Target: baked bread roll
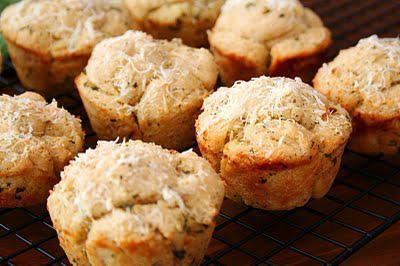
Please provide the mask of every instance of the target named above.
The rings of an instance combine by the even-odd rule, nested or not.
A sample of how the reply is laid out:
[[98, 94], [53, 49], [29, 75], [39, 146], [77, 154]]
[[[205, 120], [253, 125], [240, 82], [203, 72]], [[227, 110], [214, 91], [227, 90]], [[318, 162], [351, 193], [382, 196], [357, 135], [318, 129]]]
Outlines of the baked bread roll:
[[155, 1], [141, 0], [124, 0], [126, 5], [130, 11], [134, 22], [139, 24], [144, 31], [151, 34], [154, 38], [171, 40], [174, 38], [181, 38], [183, 42], [187, 45], [195, 47], [208, 46], [207, 31], [213, 27], [219, 15], [221, 7], [226, 0], [159, 0]]
[[331, 43], [331, 33], [323, 24], [318, 16], [311, 10], [302, 6], [298, 0], [245, 0], [241, 1], [235, 0], [227, 0], [217, 21], [215, 26], [209, 34], [209, 42], [219, 68], [222, 81], [229, 86], [238, 80], [246, 80], [266, 74], [272, 76], [300, 77], [304, 80], [311, 80], [322, 61], [323, 55]]
[[356, 131], [351, 138], [349, 145], [352, 150], [362, 153], [374, 155], [378, 154], [393, 155], [399, 152], [400, 144], [400, 38], [379, 38], [375, 35], [368, 38], [360, 40], [356, 46], [342, 51], [332, 62], [323, 66], [319, 71], [314, 80], [314, 87], [333, 101], [342, 105], [350, 114], [353, 118], [353, 125]]
[[133, 25], [128, 11], [123, 7], [122, 0], [109, 1], [105, 0], [24, 0], [6, 8], [1, 14], [1, 30], [6, 40], [12, 61], [20, 80], [24, 86], [47, 96], [57, 95], [72, 89], [75, 76], [79, 74], [85, 66], [93, 48], [98, 42], [105, 38], [122, 34], [130, 28], [137, 28]]
[[141, 139], [147, 142], [154, 142], [164, 147], [181, 150], [192, 146], [195, 140], [194, 124], [205, 97], [209, 95], [214, 89], [218, 74], [217, 68], [210, 52], [205, 49], [197, 49], [184, 46], [177, 39], [171, 42], [153, 39], [150, 35], [135, 31], [129, 31], [122, 36], [105, 40], [95, 48], [84, 73], [76, 79], [78, 89], [92, 126], [100, 139], [113, 140], [118, 137], [125, 138]]
[[223, 182], [205, 159], [201, 158], [192, 152], [177, 153], [173, 151], [164, 150], [159, 146], [138, 141], [130, 141], [118, 144], [114, 142], [99, 142], [97, 148], [80, 155], [62, 172], [62, 181], [56, 185], [48, 200], [48, 209], [62, 246], [72, 265], [200, 265], [215, 225], [215, 220], [223, 200], [224, 192]]
[[49, 191], [59, 180], [59, 173], [63, 168], [78, 152], [83, 146], [84, 133], [81, 128], [80, 120], [74, 117], [65, 110], [57, 107], [55, 100], [49, 105], [39, 94], [29, 92], [21, 95], [12, 97], [7, 95], [0, 95], [0, 208], [23, 207], [41, 204], [45, 202]]
[[203, 106], [204, 112], [199, 115], [196, 125], [198, 143], [202, 154], [220, 174], [226, 183], [226, 193], [227, 197], [261, 209], [272, 210], [286, 210], [302, 206], [311, 198], [321, 198], [327, 193], [339, 169], [342, 155], [352, 129], [348, 113], [338, 105], [332, 103], [312, 88], [297, 79], [259, 77], [248, 82], [239, 82], [230, 88], [221, 88], [206, 99]]

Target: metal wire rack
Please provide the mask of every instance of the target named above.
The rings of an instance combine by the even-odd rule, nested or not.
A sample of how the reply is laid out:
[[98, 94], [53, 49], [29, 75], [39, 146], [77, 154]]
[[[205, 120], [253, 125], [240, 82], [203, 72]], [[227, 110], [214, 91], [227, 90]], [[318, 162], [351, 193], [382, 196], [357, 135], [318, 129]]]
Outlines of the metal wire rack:
[[[245, 265], [249, 264], [274, 265], [293, 263], [311, 265], [317, 264], [336, 265], [345, 260], [400, 219], [400, 156], [394, 158], [370, 157], [348, 151], [344, 155], [342, 169], [332, 189], [324, 199], [310, 201], [305, 207], [285, 212], [269, 212], [256, 209], [225, 200], [212, 241], [204, 261], [204, 265]], [[33, 208], [0, 209], [0, 264], [17, 265], [69, 265], [68, 260], [60, 247], [45, 206]], [[397, 36], [400, 32], [400, 2], [396, 0], [311, 0], [303, 2], [319, 13], [327, 25], [332, 29], [335, 42], [328, 57], [331, 59], [339, 50], [355, 44], [357, 40], [375, 33], [381, 36]], [[93, 146], [96, 142], [96, 137], [92, 132], [78, 96], [65, 95], [57, 98], [60, 105], [81, 117], [87, 132], [87, 146]], [[10, 63], [6, 62], [6, 70], [0, 78], [0, 93], [20, 93], [24, 91], [20, 86]]]

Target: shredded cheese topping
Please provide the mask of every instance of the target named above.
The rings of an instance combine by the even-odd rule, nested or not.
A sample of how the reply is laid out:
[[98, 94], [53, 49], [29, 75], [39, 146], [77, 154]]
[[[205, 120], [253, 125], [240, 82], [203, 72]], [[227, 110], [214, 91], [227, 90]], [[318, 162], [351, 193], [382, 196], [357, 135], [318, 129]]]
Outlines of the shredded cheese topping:
[[[105, 38], [115, 36], [123, 33], [130, 28], [131, 23], [129, 15], [122, 5], [122, 0], [24, 0], [5, 10], [2, 16], [2, 30], [6, 33], [6, 37], [18, 43], [24, 41], [21, 45], [32, 46], [38, 48], [39, 52], [48, 52], [55, 56], [61, 56], [67, 53], [71, 53], [90, 52], [94, 45]], [[31, 41], [33, 43], [25, 43]]]
[[329, 122], [323, 118], [329, 105], [326, 98], [308, 86], [302, 83], [300, 79], [292, 80], [284, 78], [272, 78], [262, 77], [248, 82], [238, 81], [232, 88], [221, 88], [216, 92], [206, 99], [203, 107], [207, 113], [211, 113], [207, 120], [207, 124], [201, 124], [200, 133], [204, 132], [209, 127], [221, 123], [229, 123], [238, 120], [243, 121], [246, 125], [260, 123], [264, 121], [279, 120], [287, 120], [298, 123], [311, 130], [317, 123], [321, 124]]
[[[150, 90], [156, 87], [160, 90], [165, 89], [167, 93], [163, 96], [174, 98], [176, 94], [180, 92], [187, 93], [189, 89], [193, 95], [197, 90], [201, 94], [208, 94], [208, 91], [212, 89], [199, 75], [199, 67], [204, 63], [194, 60], [187, 62], [190, 57], [200, 58], [205, 57], [208, 59], [205, 64], [209, 65], [211, 70], [215, 70], [211, 75], [217, 72], [215, 64], [210, 53], [204, 49], [198, 49], [192, 48], [182, 45], [181, 40], [174, 40], [171, 42], [160, 40], [155, 40], [151, 36], [139, 31], [128, 31], [124, 35], [102, 41], [94, 50], [92, 57], [86, 69], [87, 76], [91, 84], [97, 88], [101, 92], [107, 95], [117, 96], [115, 100], [119, 102], [134, 106], [138, 104], [145, 92]], [[194, 90], [181, 85], [183, 80], [192, 79], [201, 84]]]
[[[284, 148], [290, 151], [299, 148], [304, 143], [304, 150], [296, 155], [306, 153], [312, 142], [319, 143], [322, 147], [324, 142], [328, 142], [339, 137], [342, 143], [346, 141], [351, 131], [351, 124], [347, 113], [341, 107], [330, 102], [322, 95], [306, 84], [302, 83], [300, 79], [293, 80], [285, 78], [276, 78], [260, 77], [247, 82], [238, 81], [232, 88], [221, 88], [206, 99], [203, 106], [204, 112], [199, 116], [198, 125], [198, 135], [213, 138], [209, 134], [216, 131], [223, 132], [228, 136], [227, 142], [249, 143], [264, 150], [270, 150], [270, 148]], [[269, 158], [272, 154], [265, 152], [265, 158]]]
[[[56, 100], [49, 104], [43, 101], [18, 96], [13, 97], [6, 95], [0, 95], [0, 172], [7, 170], [11, 170], [19, 164], [28, 159], [31, 149], [41, 145], [49, 146], [56, 145], [60, 145], [59, 149], [73, 150], [79, 150], [82, 140], [77, 132], [82, 129], [78, 129], [80, 122], [65, 110], [57, 107]], [[56, 163], [60, 157], [55, 154], [51, 154], [54, 158]], [[60, 128], [64, 127], [64, 131]]]
[[[139, 217], [147, 216], [137, 221], [130, 221], [136, 225], [132, 230], [140, 234], [145, 234], [153, 229], [155, 224], [161, 223], [155, 227], [163, 227], [167, 219], [159, 216], [166, 215], [165, 208], [177, 215], [171, 223], [179, 224], [178, 229], [183, 230], [183, 220], [177, 220], [179, 216], [199, 224], [211, 224], [223, 198], [223, 185], [218, 176], [208, 163], [192, 152], [174, 153], [164, 150], [159, 146], [138, 141], [118, 142], [99, 142], [96, 149], [90, 149], [78, 156], [62, 173], [62, 181], [56, 187], [52, 197], [58, 197], [62, 198], [73, 190], [73, 194], [69, 200], [80, 212], [84, 216], [97, 221], [109, 213], [123, 212], [127, 214]], [[142, 213], [145, 208], [147, 212]]]
[[400, 114], [399, 90], [400, 84], [400, 38], [379, 38], [375, 35], [360, 40], [356, 46], [342, 51], [332, 62], [323, 66], [316, 78], [318, 81], [318, 89], [346, 107], [349, 112], [353, 114], [357, 112], [387, 116], [389, 118]]

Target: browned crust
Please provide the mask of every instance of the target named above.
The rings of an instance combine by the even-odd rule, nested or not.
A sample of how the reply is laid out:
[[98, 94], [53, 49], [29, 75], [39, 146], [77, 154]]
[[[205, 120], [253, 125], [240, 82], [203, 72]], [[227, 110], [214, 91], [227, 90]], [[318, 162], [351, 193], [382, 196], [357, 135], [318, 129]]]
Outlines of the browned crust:
[[[216, 171], [219, 172], [220, 170], [220, 161], [225, 158], [228, 162], [238, 168], [243, 169], [247, 171], [271, 170], [278, 171], [287, 169], [291, 169], [305, 165], [309, 164], [315, 158], [317, 151], [314, 149], [312, 153], [309, 157], [305, 157], [301, 159], [293, 161], [285, 160], [285, 157], [280, 157], [273, 160], [269, 160], [263, 157], [250, 156], [249, 154], [245, 153], [241, 153], [237, 154], [234, 158], [230, 157], [222, 152], [216, 152], [209, 149], [206, 141], [202, 138], [196, 135], [198, 146], [202, 155], [206, 157]], [[198, 133], [198, 126], [196, 122], [196, 130]], [[207, 131], [203, 133], [207, 137]]]
[[[223, 82], [228, 86], [232, 85], [237, 80], [242, 80], [247, 81], [254, 77], [260, 76], [264, 73], [258, 70], [258, 65], [253, 62], [249, 61], [246, 57], [242, 56], [238, 56], [237, 54], [233, 53], [227, 53], [217, 47], [218, 46], [211, 45], [211, 49], [215, 57], [216, 62], [220, 70]], [[231, 79], [235, 76], [235, 80]]]
[[[75, 247], [73, 246], [76, 240], [69, 236], [65, 239], [60, 238], [67, 253], [73, 258], [83, 263], [90, 262], [91, 265], [103, 265], [107, 260], [102, 255], [102, 249], [113, 252], [114, 263], [128, 265], [138, 263], [138, 259], [146, 266], [158, 261], [165, 265], [192, 265], [198, 265], [204, 256], [215, 226], [214, 222], [206, 230], [201, 233], [196, 233], [184, 232], [178, 233], [169, 237], [165, 237], [156, 231], [144, 238], [136, 241], [130, 237], [124, 239], [117, 243], [101, 234], [90, 231], [91, 236], [86, 239], [86, 254], [77, 255], [73, 252]], [[184, 258], [177, 258], [173, 253], [177, 243], [185, 252]]]
[[[330, 47], [332, 43], [331, 37], [327, 38], [316, 47], [313, 49], [305, 50], [301, 53], [294, 56], [279, 58], [273, 61], [269, 68], [268, 73], [273, 76], [285, 76], [294, 78], [296, 75], [302, 77], [299, 73], [305, 75], [303, 74], [307, 74], [308, 81], [310, 82], [323, 62], [326, 54]], [[312, 70], [315, 72], [307, 72], [307, 70]]]
[[[203, 157], [206, 158], [216, 172], [219, 173], [220, 169], [220, 163], [223, 155], [223, 151], [217, 152], [215, 152], [208, 148], [207, 142], [201, 137], [196, 133], [199, 132], [199, 124], [197, 119], [195, 123], [196, 139], [197, 145]], [[203, 132], [204, 137], [207, 137], [208, 133], [207, 131]]]
[[371, 128], [380, 128], [385, 127], [385, 128], [393, 122], [397, 120], [400, 120], [400, 115], [394, 116], [390, 118], [383, 116], [378, 113], [373, 114], [362, 112], [357, 109], [351, 113], [355, 125], [360, 128], [366, 127]]
[[[49, 169], [43, 170], [47, 172], [40, 172], [33, 166], [27, 166], [23, 167], [19, 167], [11, 171], [0, 173], [0, 208], [6, 208], [27, 207], [34, 206], [45, 203], [50, 191], [55, 184], [59, 181], [59, 177], [53, 171], [53, 166]], [[51, 161], [47, 161], [47, 163], [52, 163]]]
[[49, 195], [49, 190], [57, 183], [58, 179], [54, 176], [42, 176], [40, 177], [32, 177], [33, 181], [26, 180], [30, 183], [34, 182], [35, 190], [32, 192], [29, 186], [22, 186], [25, 190], [18, 192], [19, 184], [24, 181], [24, 177], [18, 177], [19, 182], [15, 185], [11, 176], [10, 179], [10, 187], [2, 188], [0, 192], [0, 208], [6, 208], [27, 207], [36, 206], [45, 203], [47, 198]]
[[[331, 37], [325, 39], [322, 43], [313, 49], [306, 50], [293, 56], [273, 59], [271, 64], [267, 70], [261, 71], [262, 67], [253, 62], [249, 61], [246, 57], [238, 55], [234, 53], [226, 53], [217, 46], [213, 45], [211, 47], [218, 65], [223, 73], [223, 80], [226, 85], [232, 85], [237, 80], [241, 80], [248, 81], [249, 79], [263, 75], [276, 76], [283, 76], [292, 78], [297, 77], [301, 78], [306, 82], [310, 82], [324, 61], [327, 52], [332, 43]], [[228, 74], [224, 77], [226, 72]], [[236, 80], [232, 80], [233, 77]]]
[[217, 153], [209, 149], [206, 141], [198, 136], [197, 138], [199, 147], [202, 154], [211, 164], [216, 171], [220, 174], [226, 185], [226, 196], [235, 201], [241, 201], [254, 207], [269, 210], [288, 210], [302, 206], [307, 203], [310, 198], [320, 198], [326, 195], [330, 188], [339, 170], [342, 157], [346, 143], [341, 143], [331, 154], [327, 155], [317, 151], [309, 160], [303, 160], [289, 165], [278, 162], [274, 163], [267, 161], [258, 161], [246, 157], [249, 155], [243, 154], [235, 160], [231, 160], [227, 155], [221, 153]]
[[25, 45], [15, 42], [15, 40], [10, 39], [5, 36], [6, 42], [16, 46], [21, 49], [22, 49], [26, 52], [35, 56], [39, 58], [43, 61], [46, 62], [54, 60], [64, 61], [74, 59], [78, 60], [82, 59], [86, 59], [88, 60], [91, 54], [91, 51], [87, 52], [75, 53], [70, 53], [63, 56], [54, 56], [49, 53], [32, 49], [26, 45]]
[[98, 102], [93, 100], [88, 90], [83, 83], [86, 76], [83, 72], [75, 78], [75, 83], [78, 90], [86, 111], [89, 117], [93, 129], [96, 133], [100, 139], [113, 140], [117, 138], [117, 137], [137, 139], [142, 138], [142, 134], [136, 122], [135, 124], [135, 117], [131, 116], [118, 115], [107, 108], [106, 106], [102, 105]]
[[[148, 241], [145, 240], [138, 242], [129, 241], [131, 242], [125, 242], [121, 243], [121, 247], [125, 249], [131, 253], [134, 254], [139, 251], [141, 255], [147, 257], [147, 258], [151, 258], [154, 254], [153, 249], [155, 248], [153, 244], [152, 246], [152, 243], [149, 243], [149, 239], [146, 240]], [[108, 244], [108, 247], [112, 248], [111, 245]], [[114, 250], [116, 249], [114, 246]]]
[[204, 158], [206, 158], [210, 163], [216, 172], [219, 172], [220, 170], [220, 163], [222, 156], [222, 152], [220, 153], [213, 152], [212, 150], [208, 149], [208, 148], [205, 141], [204, 141], [199, 138], [197, 138], [198, 145], [200, 152]]
[[184, 44], [194, 47], [198, 48], [203, 47], [209, 47], [209, 44], [207, 34], [207, 30], [212, 28], [202, 21], [199, 21], [195, 23], [185, 20], [183, 20], [182, 25], [179, 29], [175, 27], [175, 23], [158, 23], [151, 20], [147, 20], [144, 26], [143, 25], [144, 30], [154, 36], [154, 38], [171, 40], [175, 38], [180, 38]]
[[221, 176], [226, 183], [226, 194], [228, 198], [237, 201], [242, 201], [246, 204], [254, 207], [269, 210], [288, 210], [302, 206], [311, 198], [315, 178], [310, 172], [318, 165], [316, 160], [311, 163], [288, 170], [273, 171], [265, 170], [248, 171], [247, 169], [242, 169], [223, 160], [222, 163]]
[[[400, 151], [400, 115], [389, 118], [382, 116], [378, 113], [374, 114], [365, 113], [356, 108], [352, 112], [350, 106], [340, 103], [347, 110], [351, 113], [352, 118], [353, 132], [350, 138], [349, 147], [353, 151], [365, 154], [375, 155], [382, 154], [390, 156], [398, 154]], [[319, 82], [319, 75], [317, 74], [313, 81], [314, 86], [318, 91], [321, 86]]]
[[24, 193], [27, 195], [25, 195], [19, 200], [18, 201], [15, 197], [15, 192], [13, 191], [4, 191], [0, 193], [0, 206], [3, 208], [12, 208], [25, 207], [36, 206], [42, 204], [46, 202], [47, 196], [40, 195], [40, 197], [37, 192], [36, 194], [32, 194]]
[[[168, 32], [179, 32], [183, 29], [182, 28], [172, 29], [169, 28], [172, 27], [177, 26], [175, 21], [170, 23], [166, 22], [161, 22], [155, 21], [151, 19], [146, 19], [148, 20], [142, 20], [138, 22], [143, 25], [143, 24], [148, 23], [150, 27], [149, 29], [153, 29], [155, 27], [168, 30]], [[180, 20], [183, 25], [186, 26], [196, 26], [202, 29], [210, 28], [208, 23], [204, 20], [196, 20], [195, 24], [191, 19], [189, 19], [185, 18]]]
[[325, 158], [323, 154], [315, 158], [310, 163], [301, 165], [290, 169], [275, 170], [267, 169], [256, 170], [244, 169], [232, 164], [224, 158], [222, 162], [221, 176], [226, 183], [226, 189], [227, 197], [237, 201], [244, 201], [245, 204], [258, 208], [269, 210], [288, 210], [302, 206], [307, 203], [310, 198], [321, 198], [328, 192], [337, 174], [342, 154], [345, 148], [343, 144], [331, 158]]
[[90, 56], [90, 54], [76, 56], [75, 55], [53, 58], [32, 49], [27, 49], [23, 46], [7, 41], [11, 58], [19, 78], [24, 87], [36, 91], [44, 96], [51, 97], [59, 95], [63, 93], [68, 93], [75, 90], [73, 79], [85, 66]]
[[339, 146], [339, 147], [332, 151], [330, 155], [326, 157], [326, 154], [320, 154], [321, 158], [319, 159], [324, 163], [321, 168], [321, 169], [317, 174], [319, 175], [315, 181], [313, 188], [312, 197], [318, 199], [323, 197], [327, 194], [333, 183], [340, 169], [342, 158], [347, 142], [345, 142]]
[[268, 72], [271, 76], [283, 76], [291, 78], [299, 77], [305, 82], [310, 83], [320, 67], [326, 59], [326, 55], [329, 49], [329, 46], [325, 48], [310, 54], [306, 52], [297, 56], [293, 58], [288, 58], [284, 60], [277, 60], [275, 64], [271, 66]]
[[372, 125], [366, 125], [363, 121], [356, 118], [353, 121], [353, 126], [355, 129], [350, 139], [349, 148], [354, 151], [366, 154], [375, 155], [382, 154], [390, 156], [398, 154], [400, 151], [400, 118], [397, 118], [385, 121], [379, 121]]
[[[385, 128], [393, 122], [400, 119], [400, 111], [398, 116], [392, 116], [389, 118], [378, 113], [378, 112], [373, 114], [365, 112], [362, 112], [359, 108], [355, 108], [339, 101], [340, 105], [349, 112], [353, 120], [353, 126], [356, 130], [358, 127], [361, 131], [364, 128], [380, 128], [384, 127]], [[319, 75], [318, 72], [314, 78], [313, 77], [312, 83], [315, 89], [321, 92], [321, 86], [319, 80]], [[325, 95], [329, 98], [329, 95]]]
[[310, 163], [314, 156], [311, 156], [311, 158], [306, 158], [299, 160], [289, 162], [285, 162], [278, 160], [272, 161], [274, 160], [269, 160], [265, 158], [250, 156], [245, 153], [239, 153], [234, 159], [226, 155], [222, 156], [228, 160], [229, 164], [234, 165], [239, 168], [244, 169], [247, 171], [260, 170], [271, 170], [278, 171], [286, 169], [291, 169], [305, 165]]
[[357, 116], [352, 117], [352, 122], [354, 130], [355, 131], [362, 131], [368, 129], [370, 129], [393, 130], [393, 126], [396, 122], [400, 121], [400, 116], [395, 117], [391, 119], [382, 120], [380, 119], [371, 119], [376, 123], [370, 124], [372, 123], [366, 123], [365, 121], [365, 117], [359, 115], [355, 115]]
[[131, 139], [140, 139], [146, 142], [154, 142], [168, 149], [184, 150], [193, 146], [195, 142], [195, 121], [198, 116], [202, 102], [186, 107], [182, 113], [178, 116], [172, 116], [163, 119], [164, 123], [157, 125], [159, 131], [155, 134], [149, 134], [153, 129], [151, 125], [152, 121], [145, 118], [137, 117], [134, 113], [130, 114], [119, 114], [118, 111], [119, 106], [106, 106], [105, 101], [98, 101], [94, 99], [93, 95], [84, 84], [86, 76], [83, 72], [74, 79], [92, 127], [100, 139], [109, 140], [115, 140], [117, 137]]

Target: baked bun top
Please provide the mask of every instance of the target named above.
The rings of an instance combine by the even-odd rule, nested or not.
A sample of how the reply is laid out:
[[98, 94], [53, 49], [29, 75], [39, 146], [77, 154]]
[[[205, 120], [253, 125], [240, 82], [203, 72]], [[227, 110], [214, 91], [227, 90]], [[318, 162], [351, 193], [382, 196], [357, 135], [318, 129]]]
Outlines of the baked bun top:
[[[297, 0], [227, 0], [218, 19], [214, 28], [211, 33], [210, 38], [212, 43], [217, 49], [222, 50], [226, 53], [244, 53], [247, 49], [246, 56], [251, 61], [263, 63], [268, 62], [268, 55], [274, 58], [291, 58], [300, 55], [307, 55], [326, 48], [330, 43], [330, 31], [324, 27], [320, 19], [314, 12], [307, 8], [303, 7], [301, 3]], [[236, 48], [231, 42], [235, 40], [247, 43], [245, 47], [237, 46]], [[259, 49], [266, 50], [265, 54], [261, 59], [259, 54], [254, 54], [255, 48], [258, 52]]]
[[65, 110], [57, 107], [57, 103], [54, 101], [49, 105], [39, 94], [28, 92], [18, 96], [13, 97], [6, 95], [0, 95], [0, 177], [5, 177], [19, 175], [33, 168], [39, 168], [35, 170], [46, 172], [54, 170], [55, 173], [61, 171], [65, 164], [77, 154], [83, 145], [83, 132], [81, 128], [80, 121]]
[[88, 81], [86, 86], [92, 88], [93, 97], [103, 97], [112, 104], [119, 104], [121, 113], [127, 111], [149, 113], [167, 112], [180, 110], [184, 106], [194, 101], [201, 100], [213, 90], [217, 79], [218, 71], [212, 56], [208, 50], [192, 48], [184, 45], [178, 40], [168, 41], [154, 39], [145, 33], [137, 31], [128, 31], [122, 36], [105, 40], [96, 46], [86, 68], [85, 77]]
[[219, 14], [220, 9], [225, 0], [160, 0], [156, 1], [140, 0], [124, 0], [127, 7], [130, 8], [133, 18], [142, 23], [146, 20], [152, 21], [152, 23], [158, 23], [162, 25], [168, 25], [170, 24], [179, 27], [179, 21], [183, 23], [183, 20], [190, 20], [194, 22], [199, 21], [215, 21]]
[[206, 148], [227, 156], [229, 160], [242, 164], [248, 164], [257, 167], [289, 167], [306, 163], [314, 159], [318, 152], [329, 154], [347, 141], [352, 129], [348, 113], [338, 105], [328, 101], [326, 97], [317, 92], [313, 88], [297, 79], [260, 77], [247, 82], [238, 82], [231, 88], [221, 88], [206, 99], [203, 106], [204, 111], [199, 117], [196, 127], [199, 141], [205, 143]]
[[122, 236], [126, 239], [132, 239], [136, 242], [148, 238], [155, 234], [168, 238], [175, 233], [190, 230], [203, 229], [214, 222], [224, 195], [224, 186], [219, 177], [206, 160], [201, 158], [191, 151], [180, 153], [163, 149], [159, 146], [138, 141], [129, 141], [124, 143], [106, 142], [99, 142], [97, 148], [87, 150], [85, 154], [81, 154], [62, 172], [62, 181], [55, 188], [49, 199], [49, 203], [59, 202], [71, 209], [76, 210], [74, 220], [79, 221], [91, 220], [96, 223], [103, 221], [110, 225], [114, 222], [119, 222], [122, 218], [126, 227], [117, 228], [110, 226], [109, 230], [115, 230], [115, 237]]
[[129, 13], [123, 5], [121, 0], [24, 0], [16, 4], [10, 6], [3, 11], [1, 18], [1, 28], [2, 32], [8, 40], [24, 48], [45, 56], [62, 57], [74, 55], [89, 55], [95, 44], [105, 38], [122, 34], [130, 28], [138, 28], [131, 21]]
[[314, 87], [334, 101], [341, 104], [354, 117], [368, 124], [394, 119], [400, 117], [400, 38], [379, 38], [375, 35], [360, 40], [356, 46], [342, 51], [333, 61], [323, 66], [319, 71], [314, 80]]
[[295, 36], [307, 30], [310, 26], [317, 27], [323, 26], [321, 20], [310, 10], [306, 8], [297, 0], [227, 0], [222, 9], [221, 15], [216, 26], [216, 30], [224, 30], [233, 32], [240, 35], [244, 38], [248, 38], [272, 46], [273, 43], [286, 38]]

